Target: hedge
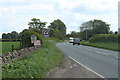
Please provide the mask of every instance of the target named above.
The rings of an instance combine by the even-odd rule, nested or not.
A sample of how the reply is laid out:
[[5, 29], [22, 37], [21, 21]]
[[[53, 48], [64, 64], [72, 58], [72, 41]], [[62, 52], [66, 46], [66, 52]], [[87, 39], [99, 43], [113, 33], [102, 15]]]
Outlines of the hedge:
[[94, 42], [100, 42], [111, 43], [109, 42], [116, 43], [120, 43], [120, 34], [99, 34], [95, 35], [88, 40], [93, 43]]
[[20, 39], [0, 39], [0, 42], [20, 42], [22, 40]]

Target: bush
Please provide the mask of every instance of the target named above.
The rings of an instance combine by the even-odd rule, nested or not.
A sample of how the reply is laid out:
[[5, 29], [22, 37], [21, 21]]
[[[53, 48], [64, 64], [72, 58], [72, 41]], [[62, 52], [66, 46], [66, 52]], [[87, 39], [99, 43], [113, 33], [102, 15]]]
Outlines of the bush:
[[20, 39], [0, 39], [0, 42], [20, 42], [22, 40]]
[[100, 42], [111, 43], [109, 42], [116, 43], [120, 43], [119, 39], [120, 41], [120, 34], [98, 34], [94, 36], [89, 39], [90, 42]]
[[29, 47], [34, 45], [31, 43], [31, 35], [36, 35], [38, 40], [41, 40], [42, 43], [42, 35], [39, 34], [31, 30], [25, 30], [27, 31], [23, 31], [21, 37], [22, 41], [22, 45], [25, 47]]

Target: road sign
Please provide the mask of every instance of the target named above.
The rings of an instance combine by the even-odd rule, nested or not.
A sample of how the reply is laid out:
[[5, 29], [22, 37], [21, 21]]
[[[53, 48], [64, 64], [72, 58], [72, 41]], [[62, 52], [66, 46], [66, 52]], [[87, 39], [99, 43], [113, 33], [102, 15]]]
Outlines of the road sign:
[[35, 43], [33, 42], [38, 39], [37, 38], [35, 35], [31, 35], [31, 43]]
[[34, 42], [34, 46], [41, 45], [41, 44], [40, 40], [35, 40]]
[[44, 36], [42, 37], [49, 37], [49, 29], [43, 29], [42, 35]]

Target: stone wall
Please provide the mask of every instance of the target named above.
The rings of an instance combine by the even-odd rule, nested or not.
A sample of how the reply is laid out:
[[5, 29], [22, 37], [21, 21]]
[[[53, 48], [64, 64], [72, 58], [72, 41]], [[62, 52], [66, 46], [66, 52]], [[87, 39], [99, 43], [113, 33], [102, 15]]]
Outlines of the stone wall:
[[34, 47], [30, 47], [18, 50], [14, 50], [13, 52], [9, 52], [1, 56], [0, 57], [0, 67], [5, 64], [10, 63], [16, 59], [19, 59], [26, 55], [31, 53], [39, 49], [41, 47], [39, 46], [32, 46]]

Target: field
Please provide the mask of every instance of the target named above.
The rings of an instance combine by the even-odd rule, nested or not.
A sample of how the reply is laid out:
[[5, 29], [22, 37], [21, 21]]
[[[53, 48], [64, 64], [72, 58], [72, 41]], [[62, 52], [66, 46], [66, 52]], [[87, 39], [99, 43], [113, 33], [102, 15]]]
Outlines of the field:
[[0, 45], [2, 45], [2, 52], [0, 52], [0, 54], [4, 54], [8, 52], [11, 52], [12, 50], [12, 45], [14, 45], [14, 49], [19, 49], [20, 47], [20, 42], [0, 42]]
[[37, 51], [33, 53], [26, 56], [22, 59], [14, 61], [12, 64], [8, 64], [3, 67], [2, 76], [4, 78], [43, 78], [45, 77], [45, 73], [49, 71], [51, 69], [57, 66], [57, 64], [61, 62], [63, 59], [64, 55], [56, 48], [55, 44], [60, 41], [58, 40], [44, 40], [43, 43], [42, 48], [41, 48]]
[[91, 46], [95, 47], [107, 49], [109, 50], [120, 51], [120, 49], [119, 44], [115, 43], [107, 43], [97, 42], [93, 43], [87, 42], [79, 42], [83, 45]]

